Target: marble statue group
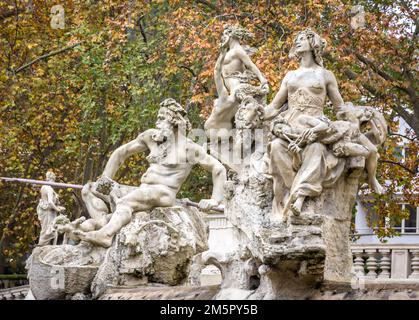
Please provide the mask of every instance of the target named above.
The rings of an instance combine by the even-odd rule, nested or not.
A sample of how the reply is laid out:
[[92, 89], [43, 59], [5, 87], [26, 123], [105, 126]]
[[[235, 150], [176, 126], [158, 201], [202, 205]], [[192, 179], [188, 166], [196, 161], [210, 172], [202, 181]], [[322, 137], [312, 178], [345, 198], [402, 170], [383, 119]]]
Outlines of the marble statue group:
[[[29, 278], [35, 298], [74, 297], [77, 293], [98, 299], [111, 284], [148, 285], [154, 283], [178, 285], [190, 282], [192, 270], [198, 270], [208, 263], [221, 268], [223, 279], [217, 298], [269, 299], [306, 297], [314, 292], [314, 283], [324, 280], [347, 281], [351, 276], [352, 257], [349, 251], [349, 224], [359, 184], [365, 180], [375, 192], [382, 193], [383, 189], [376, 177], [378, 149], [386, 139], [387, 125], [382, 114], [370, 106], [357, 106], [343, 100], [334, 74], [323, 66], [322, 54], [327, 43], [320, 35], [310, 29], [298, 32], [289, 56], [299, 60], [298, 69], [288, 71], [272, 101], [267, 103], [269, 88], [268, 81], [251, 59], [251, 53], [244, 41], [253, 35], [241, 27], [230, 25], [224, 29], [214, 70], [214, 80], [217, 93], [212, 112], [204, 125], [208, 140], [203, 146], [188, 138], [190, 126], [186, 111], [176, 100], [169, 98], [161, 102], [155, 127], [142, 132], [133, 140], [121, 146], [112, 153], [98, 181], [86, 183], [81, 192], [89, 216], [70, 221], [57, 220], [56, 215], [65, 209], [58, 205], [56, 194], [51, 187], [43, 187], [38, 212], [42, 227], [39, 244], [28, 261]], [[208, 250], [206, 227], [202, 215], [216, 207], [224, 209], [224, 214], [236, 230], [235, 242], [226, 244], [230, 251], [221, 253]], [[212, 198], [199, 201], [198, 208], [189, 207], [175, 198], [195, 164], [199, 165], [212, 174]], [[141, 178], [141, 184], [135, 187], [122, 185], [113, 180], [117, 171], [127, 158], [139, 152], [148, 152], [148, 168]], [[62, 266], [67, 277], [84, 277], [84, 282], [75, 288], [62, 287], [60, 292], [44, 294], [34, 287], [41, 281], [40, 273], [54, 266]], [[49, 245], [56, 233], [65, 235], [72, 242], [59, 245]], [[326, 99], [330, 100], [337, 120], [329, 119], [325, 114]], [[68, 266], [81, 268], [80, 274], [72, 274]], [[53, 174], [48, 172], [47, 179], [54, 179]], [[240, 161], [232, 161], [238, 154]]]

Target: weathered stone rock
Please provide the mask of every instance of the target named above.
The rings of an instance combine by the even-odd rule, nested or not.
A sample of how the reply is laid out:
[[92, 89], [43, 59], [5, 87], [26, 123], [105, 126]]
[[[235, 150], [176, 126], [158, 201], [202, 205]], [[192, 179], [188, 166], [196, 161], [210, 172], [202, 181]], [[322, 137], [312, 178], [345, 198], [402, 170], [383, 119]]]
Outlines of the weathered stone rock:
[[191, 263], [195, 255], [207, 249], [207, 234], [206, 225], [198, 209], [191, 207], [156, 208], [150, 212], [141, 212], [134, 214], [132, 221], [122, 229], [107, 252], [105, 257], [92, 284], [92, 291], [96, 297], [103, 293], [107, 285], [123, 285], [127, 286], [142, 285], [149, 283], [159, 283], [167, 285], [179, 285], [186, 281]]
[[28, 275], [31, 293], [36, 300], [64, 299], [69, 296], [79, 293], [88, 293], [90, 290], [90, 284], [96, 274], [99, 265], [105, 253], [105, 249], [101, 248], [93, 248], [89, 245], [81, 244], [76, 246], [68, 245], [52, 246], [36, 247], [33, 251], [27, 262]]
[[74, 245], [44, 246], [35, 248], [27, 263], [30, 286], [35, 299], [83, 299], [99, 297], [109, 285], [146, 285], [150, 283], [158, 283], [164, 285], [179, 285], [186, 282], [191, 263], [194, 256], [207, 249], [207, 228], [200, 211], [196, 208], [184, 206], [163, 208], [156, 208], [150, 211], [135, 213], [130, 223], [125, 226], [115, 238], [110, 248], [105, 248], [85, 242]]

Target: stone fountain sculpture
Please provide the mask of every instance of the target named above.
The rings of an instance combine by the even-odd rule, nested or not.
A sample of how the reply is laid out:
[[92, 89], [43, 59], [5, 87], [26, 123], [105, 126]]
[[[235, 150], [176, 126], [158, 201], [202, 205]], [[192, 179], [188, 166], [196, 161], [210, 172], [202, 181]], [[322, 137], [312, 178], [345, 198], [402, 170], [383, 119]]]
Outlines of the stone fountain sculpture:
[[[236, 113], [236, 125], [253, 130], [260, 129], [269, 140], [264, 149], [252, 150], [251, 161], [237, 170], [226, 186], [226, 201], [225, 216], [234, 225], [235, 241], [227, 252], [203, 252], [202, 257], [204, 262], [218, 266], [223, 276], [222, 288], [217, 297], [221, 299], [266, 299], [315, 298], [319, 287], [323, 281], [349, 283], [352, 277], [352, 256], [350, 251], [349, 234], [352, 212], [360, 181], [366, 176], [370, 186], [380, 194], [382, 189], [375, 176], [378, 155], [377, 149], [386, 139], [387, 127], [384, 116], [370, 107], [355, 106], [342, 100], [334, 74], [323, 67], [322, 54], [327, 42], [312, 30], [308, 29], [297, 34], [290, 56], [300, 59], [300, 68], [287, 73], [273, 101], [261, 111], [261, 101], [251, 95], [242, 100], [242, 109]], [[323, 112], [326, 97], [333, 103], [338, 121], [330, 121]], [[369, 132], [361, 132], [362, 124], [369, 124]]]
[[[207, 228], [201, 212], [196, 208], [183, 205], [176, 200], [176, 195], [194, 165], [198, 164], [212, 173], [213, 191], [211, 199], [200, 200], [199, 206], [203, 211], [219, 205], [223, 199], [223, 186], [226, 180], [226, 170], [220, 162], [206, 153], [205, 149], [184, 136], [190, 125], [183, 107], [172, 99], [166, 99], [161, 103], [155, 129], [150, 129], [140, 134], [137, 138], [115, 150], [111, 156], [99, 180], [84, 186], [82, 195], [90, 216], [87, 220], [83, 217], [67, 223], [60, 222], [56, 224], [57, 231], [66, 234], [76, 245], [47, 246], [39, 248], [35, 248], [27, 264], [28, 272], [32, 293], [36, 299], [72, 298], [81, 296], [97, 298], [111, 285], [144, 285], [150, 283], [169, 285], [181, 284], [187, 281], [188, 271], [194, 256], [207, 249]], [[148, 150], [151, 151], [147, 157], [150, 166], [142, 177], [140, 187], [135, 187], [120, 185], [112, 179], [123, 162], [132, 154]]]
[[[352, 105], [343, 101], [334, 74], [323, 67], [322, 53], [327, 43], [310, 28], [298, 34], [289, 56], [299, 59], [301, 67], [287, 73], [273, 101], [266, 106], [266, 96], [269, 89], [266, 79], [254, 64], [239, 42], [250, 34], [241, 27], [227, 26], [222, 37], [221, 51], [215, 66], [214, 77], [218, 95], [213, 111], [204, 126], [210, 139], [209, 152], [185, 137], [189, 124], [184, 108], [171, 98], [161, 103], [155, 129], [149, 129], [130, 142], [117, 149], [111, 156], [101, 177], [83, 187], [82, 194], [90, 219], [80, 218], [73, 221], [56, 221], [56, 231], [66, 234], [76, 245], [47, 246], [35, 248], [28, 262], [29, 276], [32, 293], [37, 299], [90, 297], [99, 298], [111, 286], [180, 285], [197, 276], [204, 264], [213, 264], [221, 270], [223, 280], [216, 299], [316, 299], [323, 282], [348, 283], [353, 278], [349, 234], [352, 212], [359, 184], [365, 178], [377, 193], [384, 191], [375, 177], [379, 147], [386, 139], [387, 125], [382, 114], [370, 107]], [[208, 250], [206, 224], [199, 209], [180, 204], [175, 197], [194, 164], [199, 164], [212, 173], [214, 184], [212, 198], [200, 201], [199, 207], [205, 211], [223, 204], [226, 217], [233, 226], [234, 239], [223, 252]], [[150, 166], [142, 177], [140, 187], [120, 185], [113, 180], [118, 169], [128, 156], [146, 150], [151, 151], [147, 157]], [[337, 120], [333, 122], [323, 114], [327, 96], [333, 105]], [[50, 283], [56, 283], [56, 288], [51, 288]]]

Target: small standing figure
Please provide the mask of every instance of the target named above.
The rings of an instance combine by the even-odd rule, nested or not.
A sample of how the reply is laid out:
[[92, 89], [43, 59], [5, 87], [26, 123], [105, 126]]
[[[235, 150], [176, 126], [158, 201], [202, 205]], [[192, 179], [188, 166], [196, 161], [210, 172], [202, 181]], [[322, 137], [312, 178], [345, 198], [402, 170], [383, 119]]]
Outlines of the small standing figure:
[[[59, 199], [58, 195], [51, 186], [45, 185], [41, 187], [41, 198], [37, 207], [37, 212], [38, 218], [41, 223], [41, 231], [39, 240], [38, 245], [41, 246], [49, 245], [52, 239], [54, 240], [56, 233], [54, 227], [54, 221], [58, 213], [64, 212], [65, 208], [59, 205]], [[56, 177], [53, 172], [50, 171], [46, 173], [46, 180], [50, 182], [55, 182]]]

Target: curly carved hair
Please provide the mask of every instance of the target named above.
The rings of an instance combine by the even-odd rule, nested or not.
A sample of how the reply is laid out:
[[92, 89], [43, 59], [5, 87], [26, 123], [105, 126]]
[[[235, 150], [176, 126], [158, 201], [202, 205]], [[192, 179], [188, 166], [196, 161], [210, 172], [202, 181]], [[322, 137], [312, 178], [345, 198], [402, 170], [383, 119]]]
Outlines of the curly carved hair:
[[160, 109], [165, 109], [169, 111], [168, 121], [178, 128], [183, 128], [181, 129], [189, 130], [191, 129], [191, 125], [189, 119], [188, 119], [186, 110], [175, 100], [171, 98], [167, 98], [169, 99], [166, 99], [160, 103]]
[[[303, 34], [306, 36], [309, 42], [313, 55], [315, 61], [319, 66], [323, 67], [323, 62], [322, 55], [326, 47], [327, 41], [315, 32], [309, 28], [299, 32], [296, 36], [294, 42], [295, 42], [298, 37]], [[300, 57], [296, 51], [296, 49], [295, 44], [291, 49], [289, 55], [290, 58], [300, 58]]]
[[242, 40], [248, 38], [252, 38], [253, 36], [254, 35], [245, 29], [237, 25], [225, 25], [223, 34], [226, 35], [228, 35], [230, 37], [234, 37], [240, 40]]

